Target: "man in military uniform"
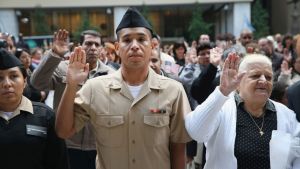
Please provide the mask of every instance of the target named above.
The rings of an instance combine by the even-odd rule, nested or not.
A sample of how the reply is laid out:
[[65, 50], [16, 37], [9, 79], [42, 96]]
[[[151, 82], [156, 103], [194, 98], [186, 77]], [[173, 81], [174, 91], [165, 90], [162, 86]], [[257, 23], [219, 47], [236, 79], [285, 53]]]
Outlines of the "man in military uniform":
[[[36, 89], [43, 90], [54, 90], [53, 106], [54, 110], [56, 110], [66, 85], [66, 78], [69, 61], [65, 59], [65, 55], [69, 50], [68, 35], [68, 31], [64, 30], [60, 30], [56, 33], [54, 33], [54, 37], [53, 46], [51, 50], [47, 52], [43, 59], [37, 68], [36, 68], [31, 77], [31, 83]], [[72, 137], [66, 140], [69, 154], [70, 160], [71, 169], [95, 169], [96, 147], [95, 142], [95, 138], [89, 123], [87, 123], [83, 129]], [[99, 57], [101, 46], [101, 40], [100, 33], [93, 30], [82, 31], [81, 37], [81, 41], [82, 47], [86, 54], [86, 62], [89, 63], [89, 70], [88, 79], [107, 74], [114, 72], [114, 70], [106, 65], [100, 61]], [[81, 87], [84, 82], [82, 82], [77, 89]]]
[[174, 80], [156, 74], [149, 66], [152, 44], [151, 45], [152, 28], [140, 13], [134, 9], [129, 8], [123, 17], [116, 31], [118, 37], [118, 41], [115, 45], [118, 53], [122, 60], [121, 67], [118, 71], [112, 74], [91, 79], [86, 82], [76, 95], [77, 85], [84, 81], [88, 73], [88, 64], [86, 64], [84, 51], [82, 51], [80, 47], [76, 48], [70, 59], [70, 64], [68, 70], [67, 84], [57, 112], [56, 130], [59, 136], [63, 138], [68, 138], [81, 129], [87, 121], [91, 122], [96, 138], [98, 160], [96, 161], [99, 168], [104, 169], [172, 169], [185, 169], [185, 143], [190, 139], [184, 127], [184, 117], [190, 110], [190, 106], [182, 85]]

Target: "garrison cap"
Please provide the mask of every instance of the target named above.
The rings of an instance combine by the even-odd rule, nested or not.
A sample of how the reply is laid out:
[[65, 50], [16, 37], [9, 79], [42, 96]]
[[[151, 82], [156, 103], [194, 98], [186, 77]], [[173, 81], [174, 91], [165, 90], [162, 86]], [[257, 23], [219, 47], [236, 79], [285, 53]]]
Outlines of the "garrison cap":
[[20, 66], [22, 65], [21, 61], [15, 56], [6, 50], [4, 49], [0, 49], [0, 70], [3, 70], [15, 67]]
[[141, 14], [137, 9], [133, 8], [129, 8], [124, 15], [121, 21], [116, 30], [116, 33], [122, 29], [125, 28], [142, 27], [146, 28], [147, 29], [151, 32], [151, 35], [153, 35], [153, 31], [151, 26], [148, 22]]

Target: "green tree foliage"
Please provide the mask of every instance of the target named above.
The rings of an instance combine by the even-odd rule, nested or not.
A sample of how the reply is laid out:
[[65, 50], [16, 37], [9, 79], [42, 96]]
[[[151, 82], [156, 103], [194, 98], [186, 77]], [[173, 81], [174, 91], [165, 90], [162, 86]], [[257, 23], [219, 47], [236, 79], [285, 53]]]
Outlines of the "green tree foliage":
[[82, 31], [89, 30], [94, 30], [100, 32], [101, 32], [100, 27], [93, 26], [90, 22], [89, 17], [87, 11], [83, 10], [85, 11], [82, 11], [81, 18], [81, 23], [80, 25], [73, 34], [73, 39], [75, 42], [79, 42], [80, 40], [80, 35]]
[[193, 12], [191, 20], [188, 28], [189, 36], [190, 40], [194, 40], [198, 39], [199, 35], [202, 34], [209, 34], [211, 33], [211, 29], [212, 25], [213, 24], [205, 22], [202, 16], [202, 11], [200, 5], [196, 5], [196, 9]]
[[268, 21], [269, 17], [268, 12], [262, 7], [261, 0], [255, 0], [255, 1], [251, 9], [251, 20], [252, 24], [255, 29], [254, 33], [254, 37], [257, 39], [261, 37], [266, 36], [270, 34], [269, 31], [269, 25]]
[[49, 25], [46, 21], [47, 21], [46, 19], [46, 15], [45, 11], [40, 8], [42, 7], [36, 7], [34, 10], [33, 15], [32, 13], [33, 23], [33, 27], [35, 31], [35, 34], [38, 35], [46, 35], [51, 34], [51, 31]]

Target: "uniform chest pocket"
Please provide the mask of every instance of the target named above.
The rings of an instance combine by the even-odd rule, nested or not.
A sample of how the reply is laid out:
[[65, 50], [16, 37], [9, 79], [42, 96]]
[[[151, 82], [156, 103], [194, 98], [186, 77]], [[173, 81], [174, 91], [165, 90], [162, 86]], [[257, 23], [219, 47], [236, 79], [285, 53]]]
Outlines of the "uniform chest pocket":
[[170, 117], [167, 115], [145, 115], [144, 118], [144, 125], [145, 133], [144, 131], [145, 144], [149, 146], [155, 146], [159, 145], [168, 144], [169, 143], [170, 131], [169, 125], [170, 123]]
[[109, 147], [116, 147], [121, 146], [124, 141], [125, 127], [125, 123], [124, 116], [120, 115], [116, 116], [110, 116], [104, 115], [106, 116], [98, 115], [96, 117], [96, 124], [95, 131], [96, 137], [101, 145]]

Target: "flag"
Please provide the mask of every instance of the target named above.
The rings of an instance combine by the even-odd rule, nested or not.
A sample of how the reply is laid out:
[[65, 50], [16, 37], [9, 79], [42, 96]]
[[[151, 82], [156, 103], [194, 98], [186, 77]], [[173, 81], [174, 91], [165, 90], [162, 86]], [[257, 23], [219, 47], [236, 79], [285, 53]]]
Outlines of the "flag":
[[255, 29], [251, 23], [249, 18], [245, 15], [244, 16], [243, 23], [244, 21], [243, 25], [244, 23], [243, 27], [251, 31], [252, 32], [256, 31], [255, 30]]

